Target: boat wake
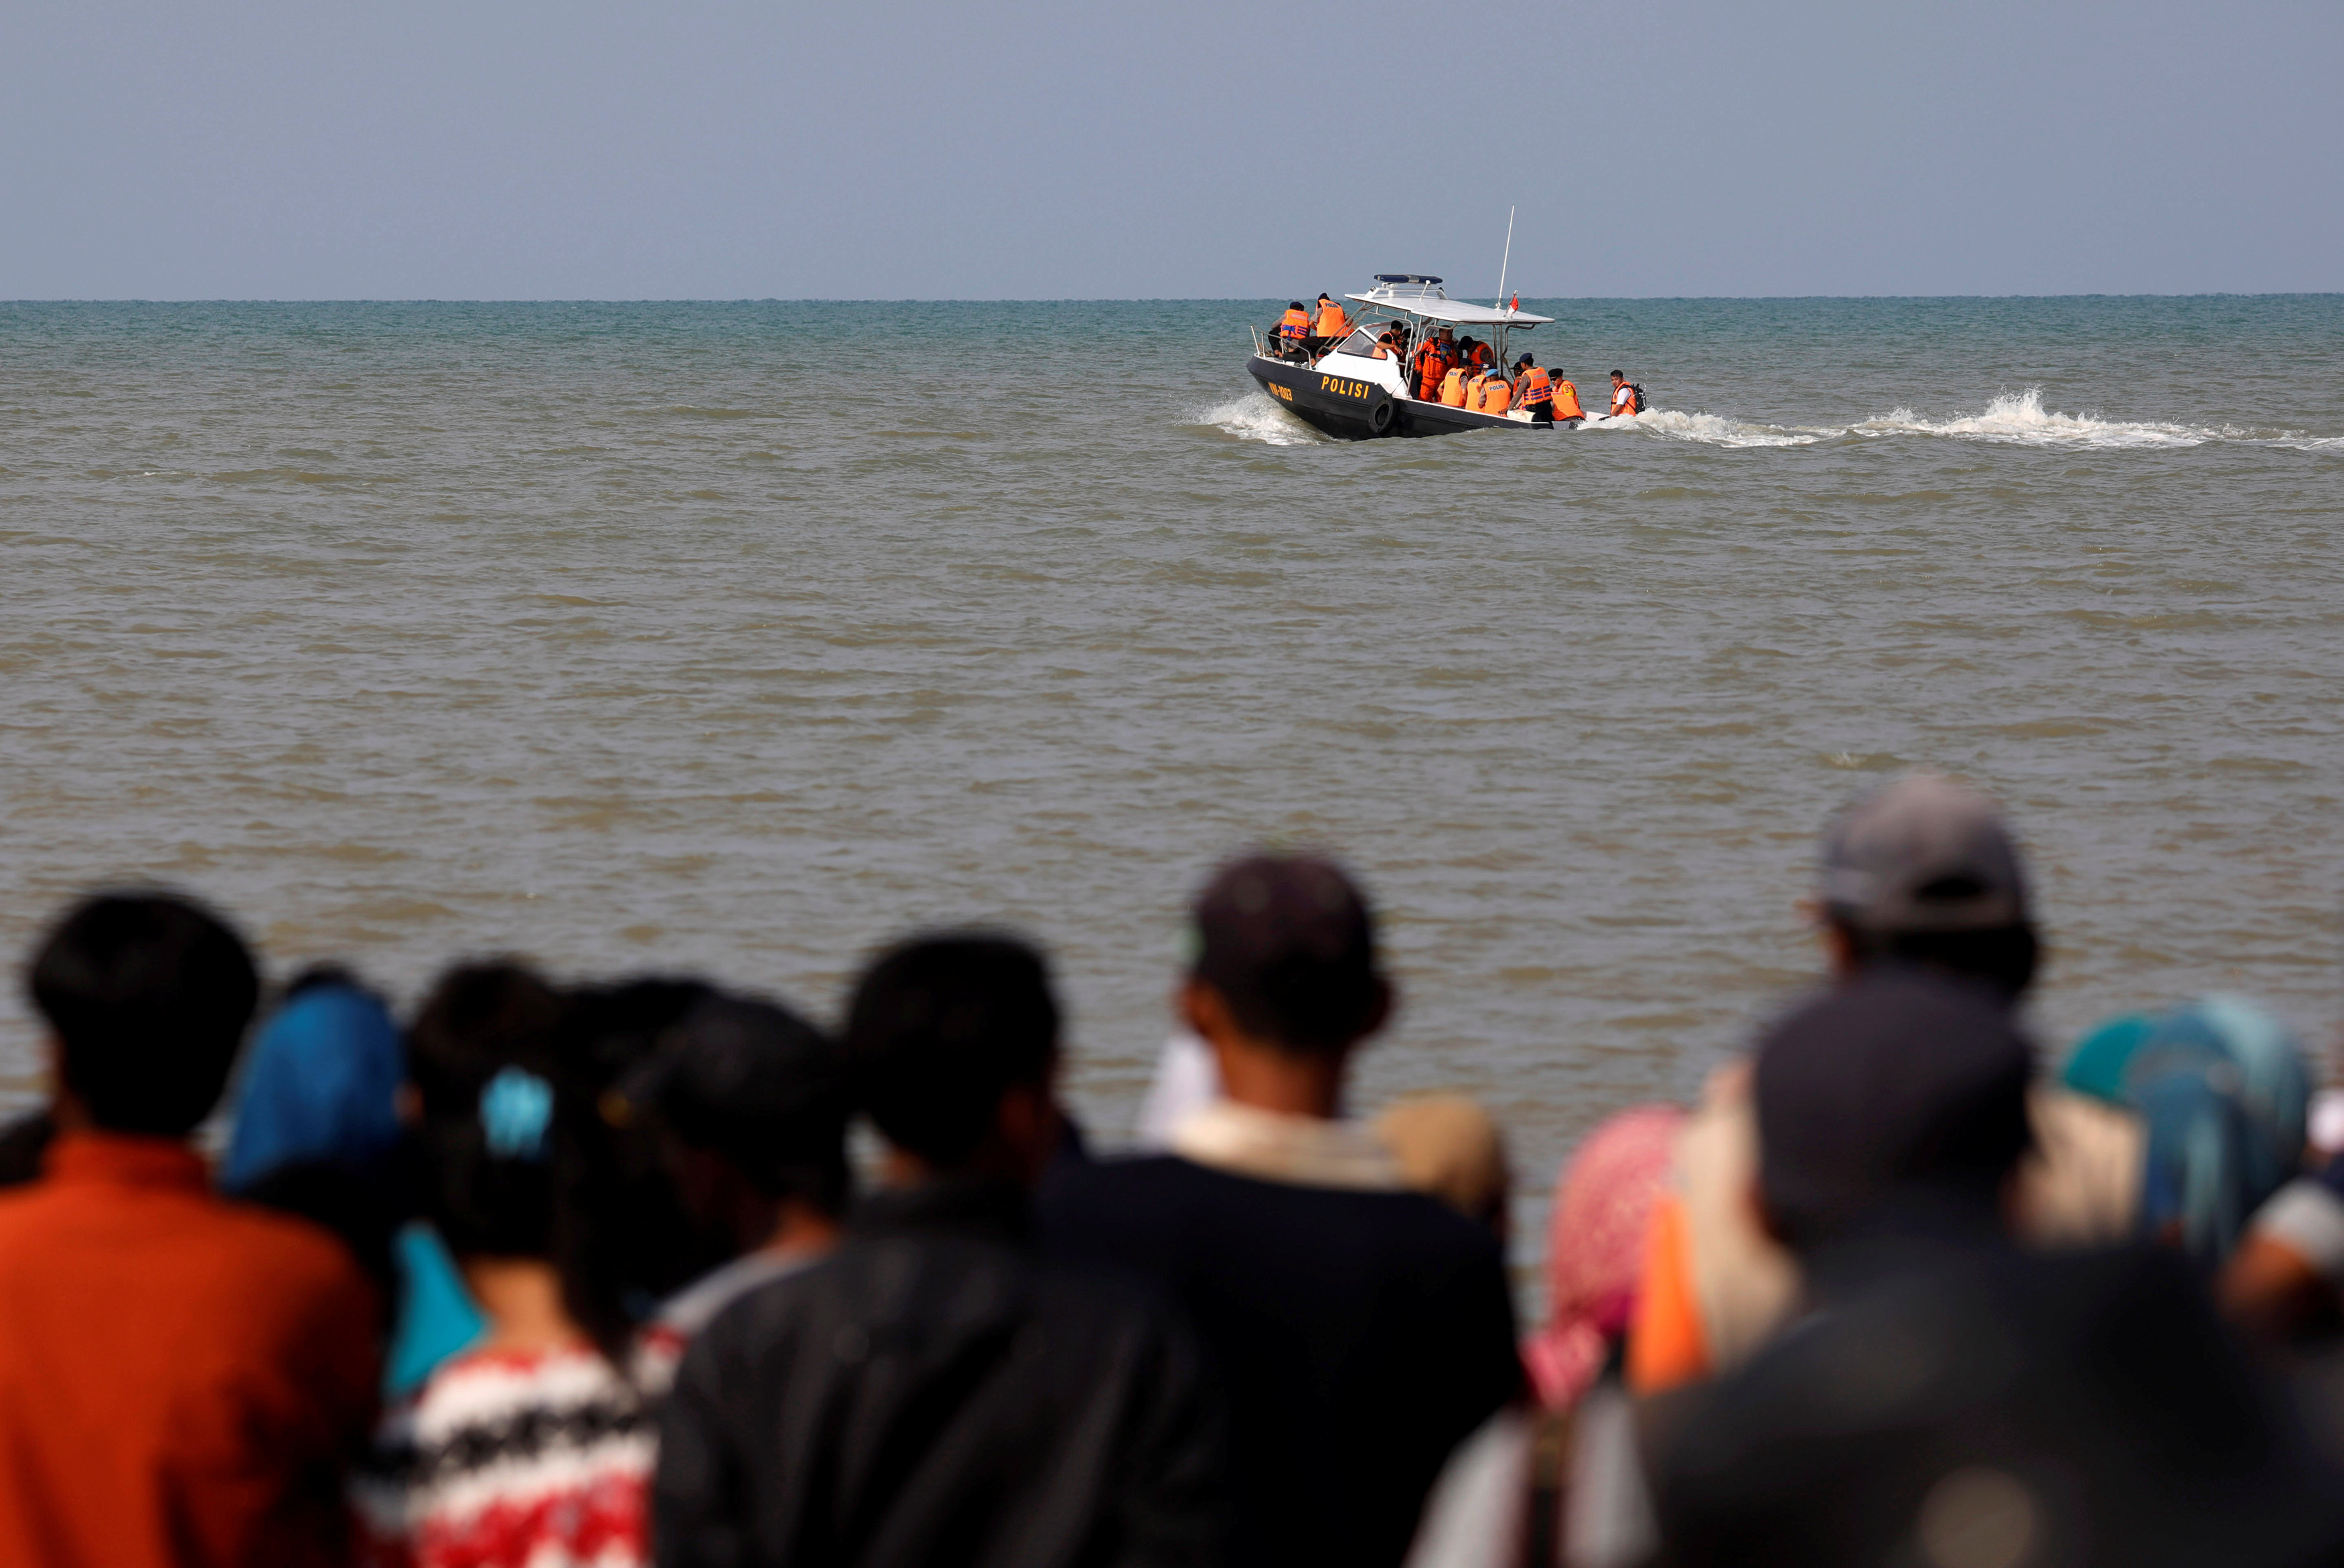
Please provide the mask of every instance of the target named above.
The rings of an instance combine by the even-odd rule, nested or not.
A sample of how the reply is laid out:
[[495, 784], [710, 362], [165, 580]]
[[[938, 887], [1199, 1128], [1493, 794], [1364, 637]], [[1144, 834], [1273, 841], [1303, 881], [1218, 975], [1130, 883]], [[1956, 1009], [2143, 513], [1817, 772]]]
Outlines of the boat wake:
[[1257, 391], [1236, 399], [1196, 411], [1189, 421], [1195, 425], [1217, 429], [1238, 439], [1277, 446], [1317, 445], [1331, 440], [1290, 414], [1266, 394]]
[[[2093, 414], [2069, 414], [2045, 408], [2039, 388], [1996, 396], [1978, 413], [1933, 420], [1904, 407], [1850, 426], [1812, 427], [1780, 426], [1705, 412], [1653, 408], [1633, 417], [1592, 418], [1581, 428], [1582, 434], [1632, 434], [1724, 447], [1797, 447], [1832, 440], [1914, 437], [1999, 443], [2074, 450], [2185, 448], [2218, 442], [2310, 451], [2344, 451], [2344, 437], [2316, 437], [2303, 432], [2110, 419]], [[1189, 421], [1239, 439], [1277, 446], [1318, 445], [1331, 442], [1260, 392], [1196, 411]]]
[[2046, 447], [2107, 448], [2192, 447], [2217, 440], [2248, 438], [2247, 431], [2164, 423], [2113, 420], [2092, 415], [2072, 415], [2045, 408], [2039, 388], [1998, 396], [1979, 414], [1930, 421], [1904, 407], [1854, 426], [1849, 433], [1859, 436], [1919, 435]]
[[1903, 407], [1849, 427], [1779, 427], [1710, 414], [1656, 409], [1630, 418], [1591, 420], [1583, 429], [1592, 432], [1632, 432], [1725, 447], [1797, 447], [1839, 437], [1921, 437], [2072, 449], [2183, 448], [2218, 442], [2311, 451], [2344, 451], [2344, 437], [2317, 437], [2298, 431], [2258, 431], [2235, 426], [2204, 427], [2167, 422], [2115, 420], [2093, 414], [2070, 414], [2045, 408], [2039, 388], [1997, 396], [1979, 413], [1933, 420]]
[[1844, 433], [1841, 429], [1803, 429], [1748, 422], [1703, 412], [1652, 409], [1637, 416], [1592, 419], [1581, 427], [1582, 431], [1606, 433], [1640, 433], [1711, 445], [1736, 447], [1775, 447], [1810, 445]]

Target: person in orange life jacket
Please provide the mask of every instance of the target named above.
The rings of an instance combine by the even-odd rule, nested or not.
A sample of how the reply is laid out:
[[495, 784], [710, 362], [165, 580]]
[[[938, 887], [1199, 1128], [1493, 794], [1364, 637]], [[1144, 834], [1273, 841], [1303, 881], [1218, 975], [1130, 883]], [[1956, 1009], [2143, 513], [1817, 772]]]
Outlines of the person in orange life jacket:
[[1317, 317], [1313, 336], [1329, 343], [1340, 340], [1351, 331], [1352, 324], [1346, 311], [1323, 291], [1317, 299]]
[[1438, 393], [1440, 403], [1449, 407], [1465, 407], [1468, 400], [1466, 386], [1470, 371], [1466, 366], [1460, 363], [1452, 366], [1444, 373]]
[[1456, 347], [1451, 328], [1442, 327], [1436, 336], [1428, 337], [1417, 352], [1416, 362], [1420, 399], [1430, 400], [1438, 397], [1442, 380], [1454, 366]]
[[1533, 357], [1526, 353], [1518, 358], [1514, 367], [1518, 384], [1519, 406], [1531, 413], [1535, 420], [1551, 420], [1553, 416], [1550, 378], [1547, 372], [1536, 367]]
[[1379, 337], [1376, 357], [1405, 361], [1407, 347], [1407, 335], [1405, 327], [1398, 322], [1392, 322]]
[[1616, 368], [1610, 373], [1612, 386], [1612, 412], [1614, 417], [1633, 416], [1643, 411], [1642, 406], [1635, 392], [1635, 388], [1627, 383], [1622, 371]]
[[1554, 418], [1559, 422], [1582, 421], [1586, 417], [1577, 396], [1575, 385], [1567, 379], [1557, 376], [1550, 379]]
[[1303, 350], [1310, 335], [1310, 318], [1300, 301], [1291, 301], [1273, 336], [1288, 353], [1298, 353]]

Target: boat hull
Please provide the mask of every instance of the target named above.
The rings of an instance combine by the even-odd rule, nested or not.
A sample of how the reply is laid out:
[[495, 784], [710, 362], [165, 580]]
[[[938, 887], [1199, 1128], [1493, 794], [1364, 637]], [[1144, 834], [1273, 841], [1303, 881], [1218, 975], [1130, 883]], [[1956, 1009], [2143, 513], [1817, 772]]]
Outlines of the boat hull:
[[1387, 387], [1321, 371], [1314, 367], [1256, 355], [1249, 359], [1248, 369], [1263, 389], [1308, 423], [1325, 433], [1344, 439], [1433, 436], [1489, 427], [1514, 430], [1551, 430], [1573, 427], [1573, 421], [1561, 425], [1516, 419], [1394, 395]]

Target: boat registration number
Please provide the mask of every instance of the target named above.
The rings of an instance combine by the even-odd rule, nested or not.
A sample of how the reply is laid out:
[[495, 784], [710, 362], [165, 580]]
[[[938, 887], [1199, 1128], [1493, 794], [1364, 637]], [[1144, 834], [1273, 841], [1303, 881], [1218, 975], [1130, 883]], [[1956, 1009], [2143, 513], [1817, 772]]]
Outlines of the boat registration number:
[[1268, 383], [1268, 389], [1274, 396], [1289, 403], [1293, 401], [1293, 394], [1289, 388], [1276, 383]]
[[1338, 395], [1365, 400], [1370, 397], [1374, 388], [1373, 384], [1322, 375], [1320, 378], [1321, 389], [1332, 392]]

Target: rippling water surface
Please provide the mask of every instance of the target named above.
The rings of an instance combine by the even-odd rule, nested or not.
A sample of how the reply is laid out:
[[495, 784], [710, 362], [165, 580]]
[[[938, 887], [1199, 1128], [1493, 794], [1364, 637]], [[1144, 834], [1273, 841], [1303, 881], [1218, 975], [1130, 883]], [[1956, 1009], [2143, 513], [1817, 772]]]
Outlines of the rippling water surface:
[[[694, 969], [831, 1009], [860, 954], [913, 922], [1007, 920], [1048, 940], [1072, 1000], [1080, 1103], [1105, 1131], [1123, 1128], [1163, 1030], [1183, 899], [1216, 857], [1256, 839], [1338, 846], [1382, 899], [1407, 999], [1399, 1028], [1369, 1059], [1366, 1100], [1417, 1084], [1468, 1087], [1500, 1109], [1533, 1186], [1594, 1118], [1629, 1101], [1684, 1092], [1814, 966], [1798, 911], [1817, 827], [1858, 786], [1908, 763], [1957, 769], [2004, 795], [2032, 846], [2054, 951], [2036, 1020], [2057, 1041], [2106, 1010], [2220, 986], [2267, 998], [2323, 1042], [2339, 1015], [2339, 679], [2344, 629], [2344, 297], [2195, 300], [1562, 302], [1530, 346], [1594, 395], [1614, 363], [1644, 383], [1661, 411], [1631, 429], [1337, 445], [1290, 422], [1242, 374], [1245, 327], [1279, 304], [0, 306], [0, 950], [13, 956], [74, 890], [134, 877], [190, 885], [248, 921], [274, 969], [341, 954], [408, 999], [451, 956], [515, 950], [568, 973]], [[13, 996], [0, 1018], [0, 1064], [26, 1092], [36, 1036]]]

